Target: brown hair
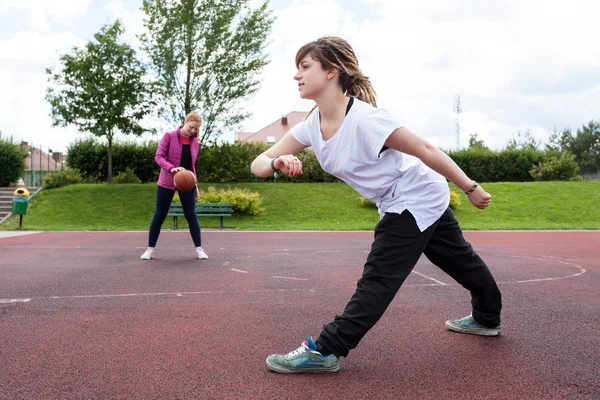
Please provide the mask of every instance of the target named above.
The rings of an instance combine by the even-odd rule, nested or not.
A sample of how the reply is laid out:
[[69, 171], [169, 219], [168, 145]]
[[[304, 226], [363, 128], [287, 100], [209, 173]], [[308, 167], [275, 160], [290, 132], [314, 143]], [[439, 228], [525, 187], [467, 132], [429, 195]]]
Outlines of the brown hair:
[[[188, 122], [199, 122], [201, 127], [203, 121], [201, 117], [197, 112], [193, 111], [194, 112], [190, 112], [186, 117], [184, 121], [184, 124]], [[199, 132], [199, 130], [195, 132], [194, 137], [198, 138]]]
[[368, 77], [361, 72], [358, 64], [358, 60], [354, 51], [350, 44], [345, 40], [339, 37], [327, 36], [306, 44], [299, 49], [296, 55], [295, 61], [297, 69], [302, 59], [308, 54], [314, 59], [320, 62], [324, 70], [328, 71], [334, 69], [339, 70], [338, 81], [345, 95], [355, 97], [376, 107], [376, 93]]

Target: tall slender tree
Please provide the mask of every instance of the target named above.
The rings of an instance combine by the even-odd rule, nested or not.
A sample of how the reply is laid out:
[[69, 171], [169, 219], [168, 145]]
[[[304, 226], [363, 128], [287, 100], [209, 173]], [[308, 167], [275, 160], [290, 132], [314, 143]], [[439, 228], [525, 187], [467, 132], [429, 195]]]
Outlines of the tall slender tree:
[[240, 108], [240, 102], [258, 91], [260, 87], [260, 72], [269, 63], [265, 51], [268, 35], [274, 20], [268, 0], [253, 10], [249, 0], [144, 0], [142, 8], [146, 15], [144, 22], [147, 31], [140, 36], [143, 48], [151, 59], [157, 79], [161, 84], [167, 119], [180, 122], [185, 115], [194, 110], [199, 111], [205, 120], [201, 139], [203, 143], [222, 134], [225, 129], [237, 125], [251, 115]]
[[152, 82], [148, 82], [145, 65], [136, 57], [136, 53], [128, 44], [119, 42], [119, 38], [124, 32], [121, 22], [117, 19], [114, 23], [103, 26], [94, 36], [94, 41], [89, 41], [83, 49], [74, 47], [71, 52], [60, 56], [61, 70], [57, 72], [47, 69], [49, 85], [47, 89], [46, 100], [51, 104], [51, 115], [55, 126], [75, 125], [81, 131], [91, 133], [98, 137], [105, 137], [108, 142], [108, 181], [112, 182], [112, 148], [114, 137], [117, 132], [139, 136], [151, 130], [142, 127], [141, 120], [152, 112], [156, 103]]

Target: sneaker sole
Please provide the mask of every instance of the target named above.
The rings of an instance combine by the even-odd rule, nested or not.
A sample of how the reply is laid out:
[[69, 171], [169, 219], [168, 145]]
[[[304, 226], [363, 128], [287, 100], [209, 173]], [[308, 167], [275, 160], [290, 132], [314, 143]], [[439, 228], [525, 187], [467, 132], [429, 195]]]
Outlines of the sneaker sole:
[[471, 334], [479, 335], [484, 336], [498, 336], [500, 333], [500, 329], [495, 329], [491, 328], [487, 329], [473, 328], [463, 327], [457, 326], [452, 324], [447, 321], [445, 324], [448, 329], [455, 332]]
[[333, 373], [338, 372], [340, 368], [339, 364], [333, 367], [329, 368], [289, 368], [273, 363], [267, 358], [266, 362], [267, 366], [270, 370], [275, 372], [284, 374], [313, 373]]

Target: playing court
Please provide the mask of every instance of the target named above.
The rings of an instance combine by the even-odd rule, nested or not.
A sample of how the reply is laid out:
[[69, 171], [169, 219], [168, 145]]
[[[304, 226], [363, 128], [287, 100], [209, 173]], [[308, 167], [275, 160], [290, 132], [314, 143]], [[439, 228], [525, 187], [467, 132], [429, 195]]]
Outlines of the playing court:
[[446, 319], [463, 317], [471, 311], [469, 294], [423, 257], [385, 314], [348, 358], [342, 358], [340, 373], [328, 375], [278, 375], [267, 370], [264, 359], [271, 353], [284, 353], [297, 348], [307, 335], [318, 336], [322, 325], [342, 311], [353, 292], [372, 240], [373, 232], [259, 232], [205, 231], [202, 238], [209, 260], [194, 260], [194, 250], [188, 231], [162, 232], [153, 261], [138, 259], [146, 246], [147, 232], [49, 232], [0, 238], [0, 399], [322, 399], [524, 399], [600, 399], [600, 232], [465, 232], [466, 237], [491, 268], [503, 294], [503, 332], [497, 339], [448, 332], [443, 325]]

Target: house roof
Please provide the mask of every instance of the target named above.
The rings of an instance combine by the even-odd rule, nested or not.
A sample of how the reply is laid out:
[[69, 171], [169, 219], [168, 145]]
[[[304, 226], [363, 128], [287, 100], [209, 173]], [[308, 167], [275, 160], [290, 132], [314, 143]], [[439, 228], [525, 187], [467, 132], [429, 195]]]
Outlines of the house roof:
[[299, 123], [302, 122], [308, 113], [304, 111], [293, 111], [283, 116], [259, 131], [255, 133], [241, 132], [236, 133], [236, 141], [243, 142], [267, 142], [269, 137], [274, 137], [276, 142], [280, 140], [289, 130]]

